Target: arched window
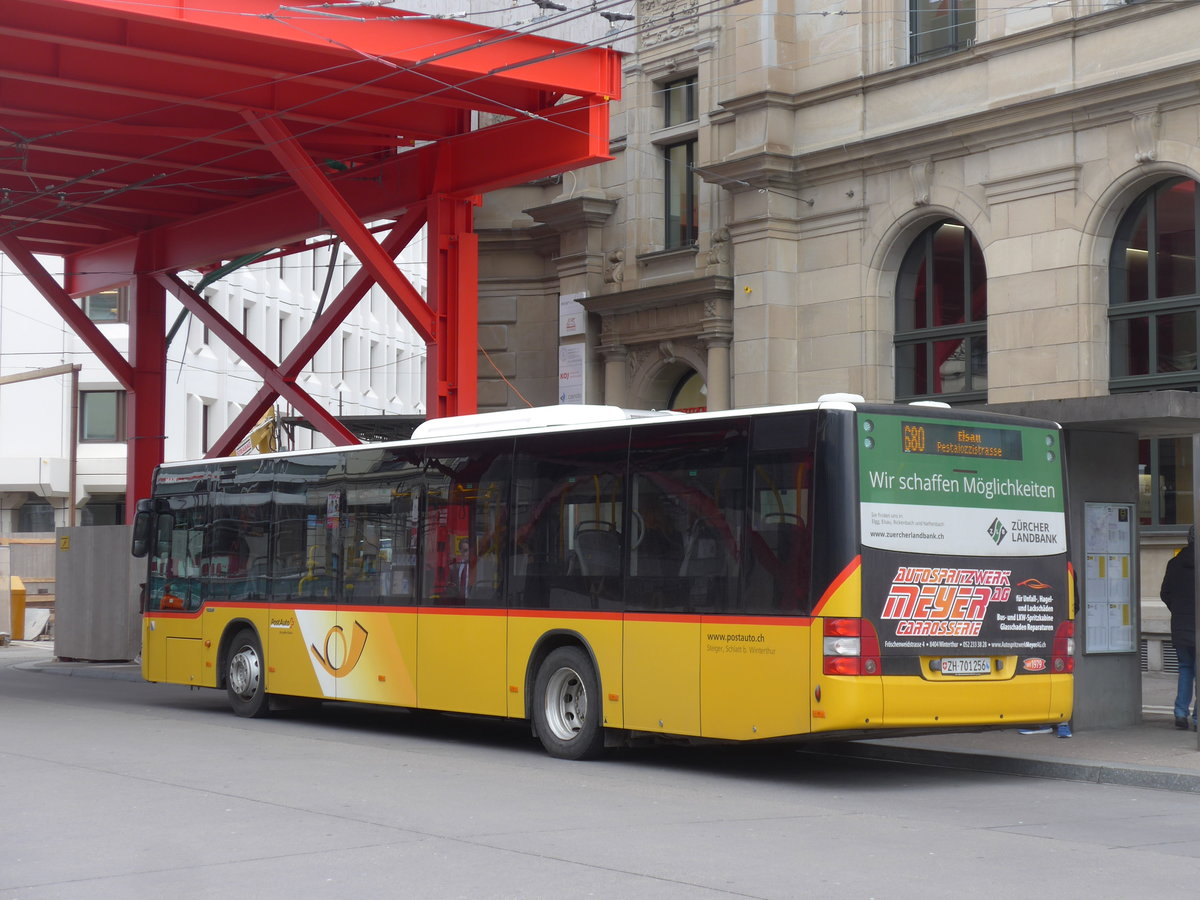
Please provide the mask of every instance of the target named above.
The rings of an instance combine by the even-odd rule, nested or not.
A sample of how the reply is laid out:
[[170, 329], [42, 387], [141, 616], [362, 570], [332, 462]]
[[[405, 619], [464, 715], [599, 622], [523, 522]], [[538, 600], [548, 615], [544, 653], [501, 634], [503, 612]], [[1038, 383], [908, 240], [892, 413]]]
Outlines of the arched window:
[[1113, 392], [1167, 388], [1193, 390], [1200, 386], [1200, 369], [1197, 364], [1199, 292], [1197, 285], [1197, 182], [1179, 177], [1161, 183], [1142, 194], [1121, 220], [1114, 241], [1110, 267], [1110, 387]]
[[[1196, 225], [1199, 218], [1197, 183], [1184, 177], [1162, 181], [1137, 198], [1120, 222], [1113, 243], [1110, 266], [1110, 389], [1113, 393], [1164, 389], [1197, 390], [1200, 386], [1197, 348], [1200, 344], [1200, 288], [1197, 277], [1197, 259], [1200, 255]], [[1139, 523], [1145, 528], [1177, 528], [1193, 522], [1192, 437], [1159, 436], [1139, 441]]]
[[903, 260], [897, 284], [895, 352], [897, 401], [930, 398], [963, 402], [987, 400], [986, 271], [980, 246], [967, 227], [948, 220], [935, 223], [916, 239]]

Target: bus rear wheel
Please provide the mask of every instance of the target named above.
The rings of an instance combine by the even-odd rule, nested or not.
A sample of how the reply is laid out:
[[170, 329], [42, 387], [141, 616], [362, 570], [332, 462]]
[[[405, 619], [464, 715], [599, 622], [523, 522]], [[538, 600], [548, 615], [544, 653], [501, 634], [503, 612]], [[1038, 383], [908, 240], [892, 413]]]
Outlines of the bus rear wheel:
[[259, 638], [252, 629], [243, 629], [236, 634], [230, 644], [227, 656], [225, 677], [228, 697], [233, 710], [239, 717], [264, 717], [269, 711], [268, 698], [265, 689], [263, 652]]
[[557, 758], [577, 760], [594, 758], [602, 754], [604, 743], [603, 718], [598, 679], [590, 659], [581, 648], [565, 645], [552, 651], [539, 667], [535, 682], [532, 713], [537, 734], [546, 752]]

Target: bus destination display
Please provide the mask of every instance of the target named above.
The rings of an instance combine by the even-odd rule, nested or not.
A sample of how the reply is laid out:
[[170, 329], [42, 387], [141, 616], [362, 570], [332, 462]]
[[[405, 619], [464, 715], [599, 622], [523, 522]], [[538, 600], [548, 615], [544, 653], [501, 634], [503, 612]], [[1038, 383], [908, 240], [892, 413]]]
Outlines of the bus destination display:
[[929, 422], [916, 422], [904, 421], [902, 425], [902, 452], [911, 453], [991, 459], [1019, 460], [1023, 458], [1020, 431], [1013, 430]]

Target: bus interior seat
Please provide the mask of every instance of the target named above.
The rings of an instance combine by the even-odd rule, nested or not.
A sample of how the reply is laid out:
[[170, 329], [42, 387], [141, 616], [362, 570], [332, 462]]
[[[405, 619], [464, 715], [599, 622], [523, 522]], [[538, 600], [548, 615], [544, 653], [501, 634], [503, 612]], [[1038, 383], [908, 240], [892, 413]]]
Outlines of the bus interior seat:
[[719, 524], [715, 527], [708, 520], [701, 518], [692, 522], [685, 540], [684, 555], [678, 574], [683, 577], [726, 576], [729, 572], [729, 555], [724, 551], [718, 534]]
[[762, 589], [762, 578], [773, 578], [774, 584], [770, 593], [779, 598], [782, 609], [794, 609], [802, 607], [807, 602], [809, 570], [808, 529], [802, 520], [769, 520], [754, 529], [773, 558], [769, 560], [762, 560], [758, 554], [752, 553], [752, 558], [759, 564], [755, 566], [756, 578], [752, 579]]
[[574, 552], [579, 574], [590, 577], [616, 576], [620, 574], [621, 552], [621, 537], [612, 523], [601, 520], [584, 520], [577, 524], [574, 541]]

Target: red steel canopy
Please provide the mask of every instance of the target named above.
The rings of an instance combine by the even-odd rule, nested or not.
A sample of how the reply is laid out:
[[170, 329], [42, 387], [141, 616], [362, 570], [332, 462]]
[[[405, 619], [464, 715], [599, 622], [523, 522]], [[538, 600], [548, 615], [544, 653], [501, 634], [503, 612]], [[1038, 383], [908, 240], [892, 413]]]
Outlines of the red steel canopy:
[[[476, 406], [477, 246], [471, 215], [479, 194], [608, 159], [608, 101], [619, 96], [620, 62], [613, 51], [352, 2], [283, 6], [270, 0], [2, 0], [0, 18], [0, 246], [128, 390], [129, 500], [144, 496], [164, 449], [165, 292], [170, 291], [263, 377], [263, 387], [211, 452], [228, 453], [281, 394], [336, 444], [356, 439], [296, 384], [297, 375], [371, 286], [378, 283], [429, 345], [428, 411], [431, 416], [473, 412]], [[252, 252], [302, 250], [302, 241], [332, 232], [352, 249], [363, 266], [288, 357], [274, 364], [178, 278], [181, 269], [208, 270]], [[130, 350], [126, 360], [70, 299], [118, 285], [129, 286]], [[427, 225], [430, 283], [424, 300], [400, 273], [392, 260]], [[65, 257], [65, 292], [34, 257], [35, 253]], [[381, 241], [362, 223], [395, 222]]]

